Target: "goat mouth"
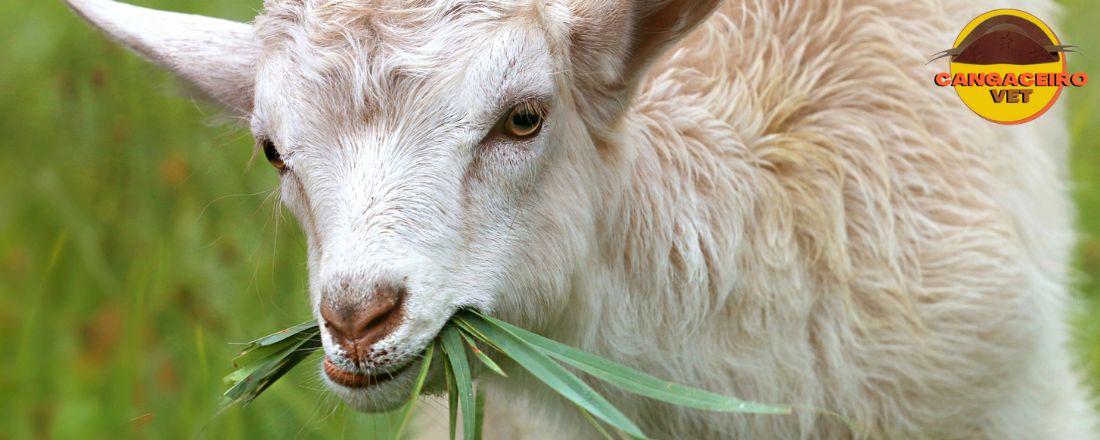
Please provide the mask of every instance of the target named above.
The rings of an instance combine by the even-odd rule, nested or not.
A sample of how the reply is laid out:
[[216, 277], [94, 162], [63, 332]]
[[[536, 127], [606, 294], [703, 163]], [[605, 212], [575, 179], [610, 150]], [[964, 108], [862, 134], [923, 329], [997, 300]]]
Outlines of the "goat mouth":
[[393, 370], [372, 375], [348, 371], [343, 369], [332, 363], [328, 357], [325, 357], [322, 364], [325, 375], [333, 382], [344, 387], [355, 389], [363, 389], [378, 385], [389, 381], [400, 375], [407, 370], [411, 363]]

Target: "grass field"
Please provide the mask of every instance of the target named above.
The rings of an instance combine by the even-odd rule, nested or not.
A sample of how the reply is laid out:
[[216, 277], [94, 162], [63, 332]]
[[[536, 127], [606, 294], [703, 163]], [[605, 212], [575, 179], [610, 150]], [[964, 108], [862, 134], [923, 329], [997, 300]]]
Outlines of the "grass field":
[[[250, 165], [252, 141], [245, 131], [214, 124], [214, 112], [172, 94], [172, 83], [152, 67], [107, 41], [75, 18], [59, 0], [0, 1], [0, 186], [0, 345], [10, 354], [0, 367], [0, 437], [11, 438], [315, 438], [368, 438], [386, 431], [389, 419], [350, 413], [324, 392], [313, 370], [299, 370], [250, 407], [213, 416], [234, 349], [229, 345], [308, 318], [304, 243], [292, 219], [275, 211], [276, 176], [262, 160]], [[1075, 340], [1093, 383], [1100, 385], [1100, 263], [1100, 84], [1068, 93], [1075, 147], [1072, 166], [1083, 234], [1078, 261], [1081, 294]], [[1070, 64], [1100, 80], [1100, 12], [1089, 0], [1068, 0], [1063, 39], [1084, 49]], [[248, 20], [259, 6], [260, 1], [132, 0], [139, 4]]]

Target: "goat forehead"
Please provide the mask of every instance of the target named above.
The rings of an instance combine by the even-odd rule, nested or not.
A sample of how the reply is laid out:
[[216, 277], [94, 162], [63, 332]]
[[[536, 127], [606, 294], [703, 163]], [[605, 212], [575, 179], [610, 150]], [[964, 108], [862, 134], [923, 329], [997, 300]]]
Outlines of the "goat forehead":
[[[346, 32], [339, 39], [321, 42], [301, 31], [290, 39], [267, 43], [257, 84], [257, 115], [262, 125], [272, 128], [283, 126], [314, 134], [346, 130], [365, 121], [408, 127], [418, 125], [444, 125], [478, 117], [477, 112], [494, 111], [493, 106], [516, 94], [544, 96], [549, 94], [547, 76], [553, 69], [545, 29], [512, 20], [485, 20], [456, 27], [454, 22], [442, 20], [416, 24], [403, 34], [379, 32], [366, 23]], [[281, 114], [296, 120], [275, 121]], [[257, 27], [273, 25], [258, 19]], [[420, 115], [430, 120], [418, 121]]]
[[304, 36], [320, 44], [342, 40], [350, 37], [368, 39], [382, 45], [414, 46], [433, 31], [461, 32], [485, 23], [502, 21], [516, 18], [534, 22], [541, 21], [547, 8], [545, 0], [266, 0], [263, 12], [257, 20], [257, 33], [266, 43], [276, 43]]
[[278, 110], [313, 115], [335, 122], [334, 117], [364, 121], [373, 120], [392, 112], [408, 113], [421, 105], [435, 104], [443, 90], [455, 88], [454, 84], [460, 79], [464, 69], [459, 54], [439, 48], [432, 50], [424, 48], [416, 52], [395, 53], [380, 51], [368, 51], [359, 46], [346, 45], [339, 47], [288, 47], [278, 52], [269, 52], [260, 63], [260, 76], [257, 82], [257, 111], [264, 112], [266, 105], [274, 105]]
[[432, 49], [422, 48], [421, 53], [363, 53], [353, 48], [333, 48], [305, 51], [289, 50], [270, 56], [261, 62], [260, 78], [256, 84], [256, 115], [262, 126], [272, 130], [280, 126], [313, 135], [347, 133], [366, 124], [385, 131], [404, 129], [430, 130], [469, 124], [477, 124], [485, 112], [495, 112], [510, 99], [532, 96], [549, 96], [548, 76], [552, 68], [546, 57], [539, 57], [542, 47], [537, 39], [522, 48], [506, 47], [516, 34], [511, 33], [487, 39], [479, 49], [462, 50], [442, 46]]

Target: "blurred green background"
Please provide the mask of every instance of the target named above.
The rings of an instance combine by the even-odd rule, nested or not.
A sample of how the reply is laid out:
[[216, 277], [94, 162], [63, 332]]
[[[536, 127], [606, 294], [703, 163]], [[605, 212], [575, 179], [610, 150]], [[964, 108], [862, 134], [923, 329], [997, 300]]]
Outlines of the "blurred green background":
[[[0, 1], [0, 271], [0, 345], [6, 353], [0, 372], [0, 438], [195, 438], [287, 438], [340, 437], [373, 438], [386, 430], [386, 419], [351, 413], [326, 393], [312, 368], [302, 368], [248, 408], [231, 410], [213, 418], [235, 348], [229, 345], [308, 318], [304, 243], [292, 218], [276, 210], [276, 176], [262, 160], [252, 164], [252, 142], [247, 131], [214, 123], [216, 112], [175, 95], [171, 81], [153, 67], [106, 40], [71, 14], [59, 0]], [[1100, 318], [1100, 286], [1100, 85], [1070, 91], [1074, 194], [1080, 205], [1082, 238], [1078, 261], [1080, 302], [1076, 307], [1076, 347], [1094, 385], [1100, 385]], [[1085, 52], [1071, 56], [1071, 67], [1100, 79], [1100, 14], [1093, 0], [1066, 0], [1061, 37]], [[132, 0], [136, 4], [248, 21], [260, 6], [260, 1]]]

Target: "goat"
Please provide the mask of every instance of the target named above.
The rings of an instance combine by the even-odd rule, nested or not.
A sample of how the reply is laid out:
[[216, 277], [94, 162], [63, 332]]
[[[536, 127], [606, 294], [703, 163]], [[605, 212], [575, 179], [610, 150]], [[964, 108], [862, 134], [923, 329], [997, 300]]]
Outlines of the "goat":
[[[1054, 6], [1049, 0], [1008, 1], [778, 0], [267, 0], [253, 25], [152, 10], [104, 0], [66, 0], [74, 10], [105, 33], [183, 79], [199, 95], [248, 120], [254, 137], [280, 175], [282, 202], [295, 214], [307, 238], [313, 313], [324, 325], [323, 377], [332, 390], [359, 411], [382, 411], [401, 404], [411, 386], [419, 354], [457, 309], [478, 309], [569, 344], [668, 379], [746, 399], [797, 405], [793, 416], [735, 415], [683, 409], [598, 388], [655, 438], [919, 438], [1092, 439], [1096, 421], [1067, 349], [1065, 319], [1073, 214], [1064, 184], [1067, 143], [1061, 108], [1026, 126], [993, 126], [970, 113], [949, 90], [932, 87], [926, 57], [945, 46], [972, 16], [1009, 3], [1049, 18]], [[520, 375], [479, 379], [489, 396], [489, 438], [584, 438], [594, 435], [571, 407]]]

